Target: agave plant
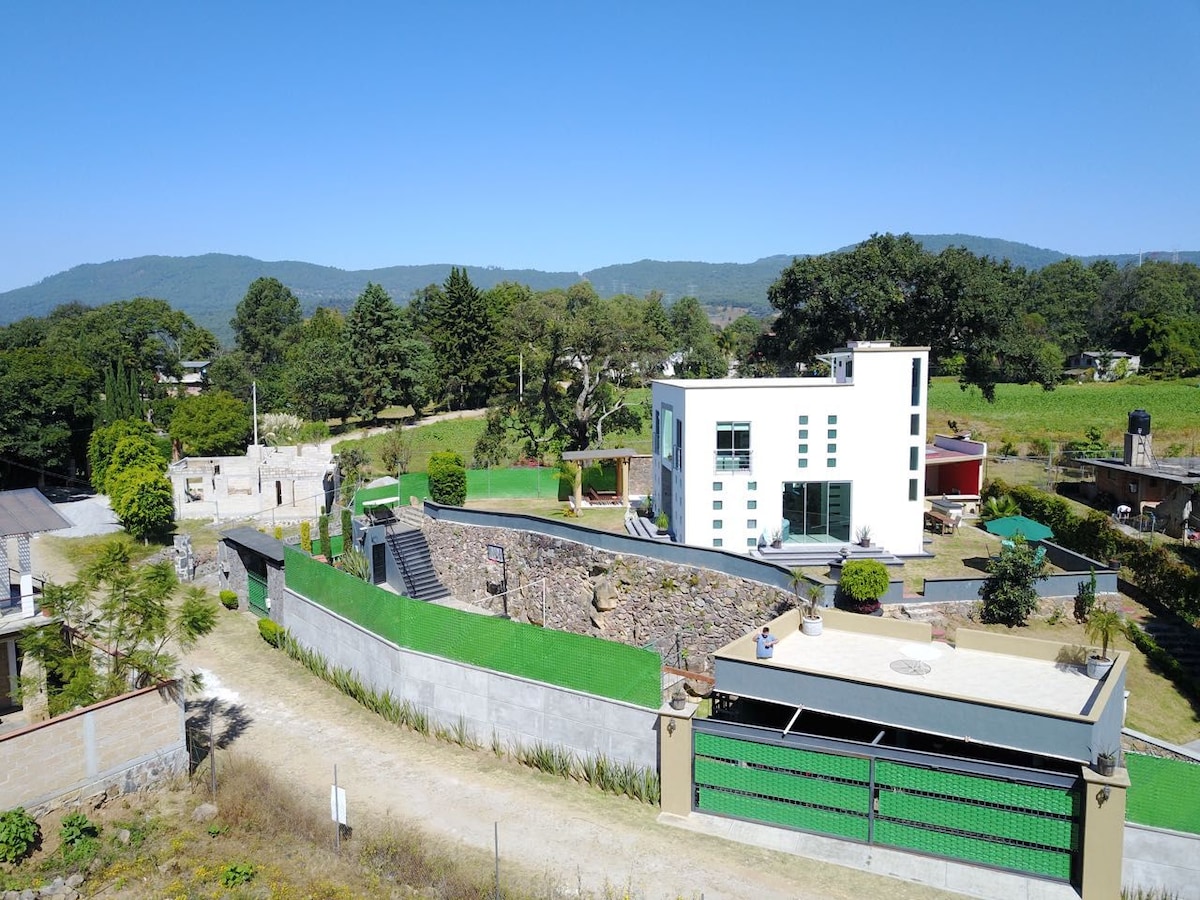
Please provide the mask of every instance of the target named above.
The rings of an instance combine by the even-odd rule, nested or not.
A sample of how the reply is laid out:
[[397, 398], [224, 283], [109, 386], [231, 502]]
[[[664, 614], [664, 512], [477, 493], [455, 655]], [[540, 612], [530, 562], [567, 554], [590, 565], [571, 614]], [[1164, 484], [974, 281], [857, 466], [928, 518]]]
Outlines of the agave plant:
[[1016, 501], [1010, 496], [1006, 494], [998, 496], [989, 497], [982, 506], [981, 517], [985, 520], [1014, 516], [1022, 514], [1020, 508]]

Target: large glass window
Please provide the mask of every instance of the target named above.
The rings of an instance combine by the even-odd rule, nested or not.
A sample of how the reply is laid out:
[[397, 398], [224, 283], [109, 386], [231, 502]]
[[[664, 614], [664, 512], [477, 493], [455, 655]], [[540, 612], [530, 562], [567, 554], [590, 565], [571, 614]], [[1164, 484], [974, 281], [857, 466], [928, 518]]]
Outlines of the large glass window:
[[850, 538], [851, 484], [847, 482], [791, 482], [783, 484], [783, 515], [789, 524], [789, 540], [797, 542], [848, 542]]
[[674, 433], [673, 412], [670, 407], [661, 407], [661, 424], [659, 430], [660, 445], [659, 454], [664, 461], [671, 460], [672, 456], [672, 438]]
[[911, 406], [919, 406], [921, 402], [922, 370], [921, 360], [919, 357], [912, 360]]
[[716, 470], [721, 471], [745, 471], [750, 469], [750, 422], [718, 422], [716, 436]]

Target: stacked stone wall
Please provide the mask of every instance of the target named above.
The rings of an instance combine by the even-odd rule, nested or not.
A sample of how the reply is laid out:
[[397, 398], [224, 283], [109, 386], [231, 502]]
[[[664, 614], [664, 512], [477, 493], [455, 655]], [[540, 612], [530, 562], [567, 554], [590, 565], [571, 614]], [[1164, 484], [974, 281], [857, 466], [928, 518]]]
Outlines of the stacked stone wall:
[[[614, 640], [636, 646], [653, 645], [663, 653], [664, 663], [702, 670], [711, 669], [711, 653], [782, 612], [794, 602], [791, 594], [778, 588], [704, 569], [662, 562], [651, 558], [602, 550], [577, 542], [518, 530], [466, 525], [426, 518], [421, 524], [439, 577], [457, 599], [494, 613], [556, 629]], [[487, 545], [504, 547], [508, 593], [501, 595], [504, 572], [499, 564], [487, 562]], [[677, 645], [684, 659], [676, 660]]]

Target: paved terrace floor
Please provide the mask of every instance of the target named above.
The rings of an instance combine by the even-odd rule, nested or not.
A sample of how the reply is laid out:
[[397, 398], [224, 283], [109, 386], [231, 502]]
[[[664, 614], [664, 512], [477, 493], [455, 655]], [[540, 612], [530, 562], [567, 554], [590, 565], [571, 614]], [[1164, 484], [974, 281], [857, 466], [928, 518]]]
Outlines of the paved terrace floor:
[[1063, 714], [1081, 714], [1086, 709], [1098, 684], [1081, 666], [953, 647], [942, 642], [922, 643], [832, 629], [827, 625], [822, 635], [814, 637], [793, 631], [777, 643], [771, 663], [780, 667], [969, 700], [987, 702]]

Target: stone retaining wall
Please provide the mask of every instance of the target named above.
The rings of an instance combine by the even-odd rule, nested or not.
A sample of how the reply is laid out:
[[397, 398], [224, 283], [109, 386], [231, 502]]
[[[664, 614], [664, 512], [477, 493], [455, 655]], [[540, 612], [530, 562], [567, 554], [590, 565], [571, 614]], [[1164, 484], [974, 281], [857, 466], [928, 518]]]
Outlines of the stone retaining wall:
[[[689, 668], [708, 669], [710, 653], [781, 613], [793, 600], [791, 593], [762, 583], [707, 570], [624, 553], [608, 551], [561, 538], [513, 529], [468, 525], [426, 517], [421, 525], [440, 579], [458, 600], [522, 621], [639, 646], [654, 645], [663, 655], [664, 663], [675, 665], [684, 660]], [[500, 597], [502, 570], [498, 564], [484, 565], [489, 543], [505, 548], [508, 594]], [[676, 634], [685, 657], [676, 659]], [[545, 583], [545, 610], [541, 583]]]

